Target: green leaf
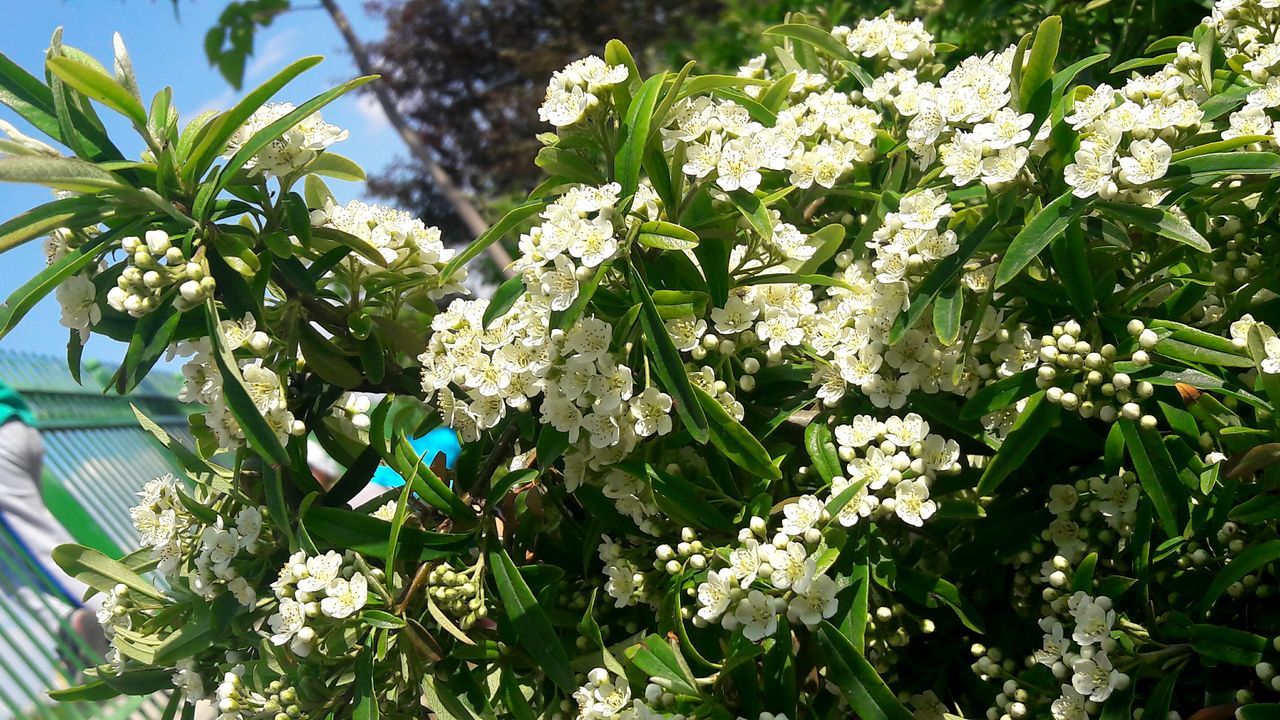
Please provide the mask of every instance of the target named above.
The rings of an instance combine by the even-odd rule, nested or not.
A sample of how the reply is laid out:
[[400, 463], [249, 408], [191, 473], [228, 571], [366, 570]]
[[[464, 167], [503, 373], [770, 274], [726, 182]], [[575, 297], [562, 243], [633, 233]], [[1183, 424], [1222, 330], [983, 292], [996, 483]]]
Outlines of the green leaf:
[[1223, 662], [1246, 666], [1251, 668], [1263, 660], [1263, 652], [1269, 647], [1268, 639], [1252, 633], [1228, 627], [1206, 624], [1193, 624], [1186, 630], [1192, 649], [1201, 655]]
[[1198, 607], [1200, 613], [1207, 614], [1217, 600], [1230, 586], [1244, 577], [1280, 560], [1280, 540], [1270, 540], [1248, 548], [1234, 557], [1214, 578], [1205, 590]]
[[[334, 507], [314, 506], [307, 509], [303, 519], [306, 529], [316, 538], [336, 548], [352, 549], [363, 556], [385, 559], [393, 528], [392, 524], [365, 514]], [[397, 554], [401, 559], [424, 561], [437, 560], [453, 556], [471, 546], [473, 539], [471, 535], [460, 533], [438, 533], [425, 531], [405, 525], [399, 532]]]
[[147, 114], [140, 101], [125, 88], [108, 75], [88, 65], [66, 56], [49, 58], [47, 66], [51, 72], [72, 88], [129, 118], [137, 128], [146, 128]]
[[101, 680], [93, 680], [84, 684], [69, 687], [50, 690], [48, 694], [51, 699], [64, 703], [89, 702], [95, 703], [109, 700], [123, 694]]
[[9, 155], [0, 158], [0, 182], [7, 182], [42, 185], [56, 189], [89, 194], [94, 194], [108, 190], [123, 190], [127, 188], [116, 176], [92, 163], [75, 158], [61, 158]]
[[669, 473], [646, 463], [647, 476], [652, 485], [655, 499], [660, 508], [675, 521], [693, 527], [705, 527], [727, 532], [733, 529], [733, 523], [727, 518], [713, 505], [705, 499], [695, 483], [681, 475]]
[[729, 200], [747, 220], [752, 228], [765, 242], [772, 241], [773, 221], [765, 204], [758, 196], [745, 190], [737, 190], [728, 194]]
[[1051, 241], [1050, 248], [1055, 270], [1062, 283], [1073, 306], [1080, 316], [1092, 315], [1095, 302], [1093, 286], [1095, 279], [1089, 270], [1088, 245], [1083, 228], [1077, 223], [1068, 226], [1063, 234]]
[[223, 152], [229, 139], [260, 108], [281, 89], [300, 74], [320, 63], [323, 59], [318, 56], [311, 56], [293, 62], [260, 86], [249, 93], [230, 110], [215, 117], [201, 128], [199, 140], [193, 146], [183, 165], [182, 176], [189, 181], [204, 173], [218, 155]]
[[380, 716], [378, 700], [378, 694], [374, 686], [374, 652], [372, 647], [366, 647], [357, 657], [355, 667], [355, 675], [353, 687], [354, 697], [354, 706], [352, 710], [353, 720], [378, 720]]
[[1083, 591], [1091, 595], [1093, 594], [1093, 583], [1095, 568], [1098, 561], [1098, 554], [1094, 552], [1088, 555], [1081, 561], [1072, 574], [1072, 591]]
[[351, 389], [360, 387], [364, 380], [364, 375], [331, 340], [323, 336], [310, 323], [300, 325], [298, 335], [299, 349], [309, 369], [326, 382], [342, 388]]
[[367, 178], [364, 169], [354, 161], [342, 155], [326, 150], [306, 166], [306, 171], [311, 174], [329, 177], [340, 180], [356, 182], [364, 182]]
[[130, 568], [96, 550], [76, 544], [62, 544], [53, 549], [52, 558], [57, 565], [69, 575], [100, 592], [108, 593], [118, 584], [122, 584], [134, 591], [154, 600], [163, 601], [164, 597], [156, 588]]
[[774, 35], [798, 40], [812, 46], [837, 59], [847, 61], [855, 61], [855, 57], [844, 43], [832, 36], [830, 32], [809, 24], [797, 23], [788, 23], [774, 26], [764, 31], [764, 35]]
[[[637, 190], [642, 163], [650, 135], [650, 129], [656, 104], [667, 73], [660, 73], [651, 77], [643, 83], [628, 108], [622, 127], [625, 137], [615, 159], [615, 178], [621, 185], [620, 196], [627, 206]], [[623, 212], [630, 208], [624, 207]]]
[[1165, 209], [1156, 207], [1146, 207], [1115, 202], [1099, 201], [1094, 204], [1104, 214], [1136, 227], [1150, 230], [1161, 236], [1187, 245], [1201, 252], [1208, 253], [1212, 251], [1212, 247], [1205, 238], [1184, 220]]
[[206, 304], [209, 337], [213, 340], [215, 362], [223, 378], [223, 395], [228, 407], [240, 425], [250, 446], [268, 460], [281, 466], [288, 466], [290, 462], [288, 454], [276, 434], [256, 406], [246, 387], [237, 361], [227, 347], [214, 301], [210, 299]]
[[714, 398], [699, 387], [692, 386], [693, 393], [710, 423], [710, 441], [730, 461], [758, 477], [771, 480], [781, 479], [782, 474], [763, 445]]
[[998, 380], [981, 389], [960, 408], [960, 420], [976, 420], [997, 410], [1003, 410], [1023, 398], [1032, 396], [1039, 389], [1036, 385], [1036, 369], [1033, 368]]
[[523, 276], [517, 276], [507, 280], [495, 291], [484, 312], [482, 319], [482, 327], [487, 329], [494, 320], [505, 315], [525, 292]]
[[1022, 74], [1019, 89], [1019, 107], [1022, 112], [1035, 112], [1036, 120], [1032, 123], [1031, 132], [1035, 132], [1047, 114], [1051, 103], [1053, 66], [1057, 56], [1062, 29], [1062, 22], [1059, 16], [1054, 15], [1046, 18], [1041, 22], [1035, 34]]
[[843, 470], [832, 435], [831, 428], [825, 423], [816, 418], [806, 426], [804, 435], [805, 445], [814, 468], [818, 471], [824, 482], [830, 483], [833, 477], [845, 475]]
[[991, 458], [978, 484], [978, 492], [982, 495], [990, 494], [1013, 472], [1021, 467], [1038, 445], [1041, 439], [1048, 433], [1061, 410], [1061, 406], [1048, 401], [1042, 391], [1031, 396], [995, 455]]
[[500, 504], [513, 487], [534, 481], [539, 476], [540, 472], [536, 467], [508, 472], [500, 479], [494, 482], [486, 494], [486, 505], [492, 507]]
[[430, 469], [430, 460], [418, 454], [402, 433], [397, 433], [393, 442], [392, 454], [385, 458], [389, 465], [398, 472], [423, 500], [456, 519], [467, 519], [475, 517], [473, 510], [447, 485]]
[[1119, 423], [1125, 439], [1125, 443], [1144, 492], [1151, 501], [1158, 520], [1168, 537], [1178, 537], [1180, 533], [1178, 508], [1185, 496], [1185, 491], [1180, 484], [1173, 462], [1155, 430], [1143, 428], [1129, 419], [1120, 419]]
[[664, 250], [690, 250], [697, 247], [699, 243], [699, 238], [694, 232], [674, 223], [662, 221], [651, 221], [643, 223], [640, 227], [637, 241], [643, 245]]
[[890, 344], [896, 343], [915, 323], [931, 305], [934, 298], [960, 276], [965, 264], [1000, 221], [996, 213], [992, 213], [976, 226], [959, 242], [957, 251], [938, 262], [928, 274], [915, 288], [908, 308], [896, 318], [890, 332], [889, 340]]
[[997, 289], [1018, 276], [1053, 239], [1061, 235], [1066, 229], [1087, 207], [1088, 201], [1077, 198], [1069, 190], [1047, 205], [1031, 219], [1011, 242], [997, 269], [994, 282]]
[[800, 275], [807, 275], [816, 273], [823, 264], [838, 253], [844, 241], [846, 233], [843, 225], [833, 223], [825, 226], [816, 231], [808, 237], [811, 244], [816, 242], [817, 248], [813, 256], [801, 264], [796, 273]]
[[935, 607], [940, 603], [949, 607], [966, 627], [975, 632], [984, 632], [982, 618], [975, 608], [961, 595], [959, 589], [952, 583], [942, 578], [936, 578], [917, 571], [904, 565], [898, 565], [897, 570], [897, 578], [895, 588], [918, 602], [929, 607]]
[[1108, 58], [1109, 53], [1100, 53], [1088, 57], [1073, 64], [1054, 74], [1052, 87], [1055, 95], [1061, 95], [1080, 72]]
[[954, 344], [959, 337], [962, 326], [962, 316], [964, 305], [964, 290], [957, 284], [941, 292], [934, 300], [934, 310], [933, 317], [935, 332], [940, 342], [947, 347]]
[[493, 243], [500, 239], [525, 220], [545, 208], [550, 200], [544, 199], [537, 199], [525, 203], [512, 209], [488, 230], [473, 241], [460, 253], [447, 263], [439, 276], [443, 279], [450, 278], [457, 270], [484, 251]]
[[700, 443], [706, 443], [710, 436], [707, 418], [690, 382], [682, 360], [670, 337], [646, 285], [633, 265], [628, 267], [633, 301], [641, 306], [640, 321], [653, 361], [653, 367], [663, 387], [673, 398], [677, 412], [692, 437]]
[[1280, 172], [1280, 156], [1269, 152], [1240, 152], [1236, 151], [1205, 154], [1170, 162], [1166, 180], [1172, 181], [1177, 180], [1212, 179], [1229, 175], [1275, 175]]
[[513, 626], [522, 648], [533, 658], [551, 680], [564, 692], [571, 693], [577, 689], [567, 654], [546, 612], [539, 603], [503, 547], [496, 543], [490, 546], [487, 555], [504, 614]]
[[628, 661], [650, 677], [660, 678], [668, 684], [673, 693], [696, 697], [701, 694], [697, 690], [695, 680], [687, 670], [687, 666], [674, 647], [657, 635], [648, 635], [642, 643], [631, 646], [625, 652]]
[[1143, 716], [1149, 718], [1158, 718], [1167, 717], [1171, 704], [1173, 693], [1176, 688], [1179, 675], [1184, 666], [1180, 665], [1165, 672], [1153, 690], [1151, 690], [1144, 708]]
[[823, 621], [818, 630], [817, 639], [823, 657], [827, 662], [829, 679], [849, 703], [859, 718], [863, 720], [913, 720], [914, 716], [901, 703], [872, 666], [842, 633], [829, 622]]

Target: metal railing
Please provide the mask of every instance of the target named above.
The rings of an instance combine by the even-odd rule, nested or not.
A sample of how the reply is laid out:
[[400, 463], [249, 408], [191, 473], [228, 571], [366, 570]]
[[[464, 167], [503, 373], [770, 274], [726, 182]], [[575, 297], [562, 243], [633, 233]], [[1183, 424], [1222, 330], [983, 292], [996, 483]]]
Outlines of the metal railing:
[[[100, 391], [109, 381], [110, 371], [90, 361], [83, 368], [84, 387], [75, 383], [61, 359], [0, 350], [0, 378], [23, 395], [35, 414], [46, 446], [42, 490], [47, 506], [75, 541], [116, 557], [137, 546], [137, 537], [128, 516], [137, 493], [150, 478], [180, 469], [137, 422], [130, 403], [134, 404], [174, 436], [188, 438], [185, 407], [175, 399], [182, 380], [171, 374], [153, 373], [127, 398]], [[49, 690], [76, 684], [81, 668], [105, 661], [69, 626], [68, 617], [74, 608], [9, 528], [0, 523], [0, 720], [34, 718], [57, 720], [119, 719], [135, 716], [158, 717], [164, 698], [120, 698], [100, 704], [57, 704], [47, 696]]]

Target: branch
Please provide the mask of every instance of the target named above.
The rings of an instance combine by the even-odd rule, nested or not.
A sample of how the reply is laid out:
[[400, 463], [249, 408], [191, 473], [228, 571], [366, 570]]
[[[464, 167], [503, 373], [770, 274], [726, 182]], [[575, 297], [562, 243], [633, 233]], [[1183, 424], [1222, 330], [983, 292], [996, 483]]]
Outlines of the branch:
[[496, 446], [486, 459], [484, 464], [479, 470], [469, 491], [470, 496], [475, 497], [483, 486], [493, 474], [509, 450], [514, 446], [519, 434], [519, 429], [513, 420], [506, 428], [500, 437]]
[[[454, 180], [435, 160], [432, 152], [418, 133], [411, 129], [384, 83], [374, 82], [369, 85], [388, 120], [397, 131], [414, 157], [426, 167], [437, 187], [474, 236], [479, 236], [489, 229], [488, 225], [470, 200]], [[372, 75], [376, 73], [365, 46], [355, 33], [346, 15], [335, 0], [320, 0], [321, 5], [328, 11], [349, 49], [361, 74]], [[492, 243], [486, 250], [505, 278], [514, 277], [509, 267], [513, 259], [499, 243]]]

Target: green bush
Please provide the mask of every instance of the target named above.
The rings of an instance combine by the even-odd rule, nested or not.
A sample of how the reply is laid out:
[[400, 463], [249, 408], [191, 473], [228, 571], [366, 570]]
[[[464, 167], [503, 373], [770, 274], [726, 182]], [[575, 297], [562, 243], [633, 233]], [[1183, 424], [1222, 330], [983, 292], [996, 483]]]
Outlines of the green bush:
[[[120, 560], [64, 545], [57, 560], [100, 592], [115, 656], [87, 685], [58, 693], [72, 700], [177, 687], [173, 704], [210, 696], [225, 718], [340, 717], [822, 718], [1103, 718], [1236, 715], [1241, 720], [1275, 717], [1277, 628], [1280, 348], [1273, 241], [1280, 175], [1275, 119], [1280, 98], [1272, 2], [1224, 0], [1190, 36], [1160, 40], [1091, 87], [1074, 79], [1107, 57], [1059, 58], [1061, 20], [1051, 16], [1015, 45], [954, 61], [920, 24], [886, 16], [832, 29], [797, 21], [767, 31], [768, 53], [735, 76], [671, 71], [643, 78], [620, 42], [553, 75], [539, 114], [556, 129], [540, 136], [546, 181], [483, 236], [455, 255], [433, 229], [399, 211], [332, 200], [319, 176], [362, 177], [358, 166], [327, 149], [346, 135], [316, 113], [362, 78], [297, 106], [265, 104], [315, 59], [298, 61], [231, 109], [180, 125], [166, 89], [145, 107], [121, 45], [113, 72], [54, 38], [47, 84], [3, 61], [3, 100], [76, 157], [11, 131], [0, 179], [48, 184], [62, 196], [0, 227], [3, 248], [50, 233], [51, 265], [3, 306], [1, 330], [57, 286], [75, 369], [82, 337], [99, 332], [129, 344], [114, 386], [129, 390], [169, 348], [187, 358], [183, 399], [197, 403], [190, 448], [141, 418], [188, 472], [148, 482], [134, 515], [143, 549]], [[488, 299], [454, 298], [467, 262], [506, 234], [518, 234], [517, 276]], [[443, 422], [466, 444], [454, 468], [416, 453], [407, 440]], [[127, 116], [150, 149], [127, 161], [103, 131], [91, 101]], [[383, 461], [410, 482], [353, 510], [347, 505]], [[306, 465], [311, 440], [348, 468], [331, 488], [318, 484]]]

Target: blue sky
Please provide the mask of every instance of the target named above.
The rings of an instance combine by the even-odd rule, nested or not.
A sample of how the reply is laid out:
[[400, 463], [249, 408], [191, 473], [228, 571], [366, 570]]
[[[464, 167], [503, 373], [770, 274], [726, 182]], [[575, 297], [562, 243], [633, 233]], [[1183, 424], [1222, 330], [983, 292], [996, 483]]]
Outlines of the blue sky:
[[[239, 96], [206, 61], [202, 38], [226, 5], [222, 0], [182, 0], [177, 18], [169, 0], [22, 0], [23, 12], [10, 12], [0, 24], [0, 52], [40, 77], [44, 55], [54, 28], [64, 27], [63, 43], [84, 50], [110, 66], [113, 32], [120, 31], [129, 51], [146, 100], [166, 85], [174, 87], [174, 101], [184, 122], [207, 109], [227, 109]], [[286, 13], [258, 35], [255, 55], [246, 66], [245, 89], [252, 88], [298, 57], [319, 54], [328, 59], [301, 76], [275, 98], [297, 103], [358, 74], [327, 14], [316, 8]], [[389, 164], [403, 150], [399, 140], [369, 96], [344, 96], [323, 111], [325, 120], [350, 130], [350, 137], [332, 149], [359, 162], [371, 173]], [[68, 332], [58, 324], [59, 309], [52, 295], [31, 311], [16, 329], [0, 342], [2, 348], [63, 356]], [[0, 298], [4, 298], [44, 266], [41, 241], [35, 240], [4, 254], [0, 264]], [[0, 221], [52, 199], [47, 189], [0, 183]], [[358, 33], [366, 41], [379, 39], [384, 31], [381, 19], [364, 13], [362, 0], [340, 0]], [[111, 110], [99, 109], [124, 154], [135, 157], [142, 147], [125, 122], [112, 123]], [[112, 361], [122, 358], [124, 345], [96, 336], [85, 349], [84, 357]], [[334, 181], [329, 184], [341, 200], [361, 196], [361, 186]], [[0, 117], [39, 138], [9, 108], [0, 106]], [[294, 5], [311, 7], [315, 4], [301, 0]]]

